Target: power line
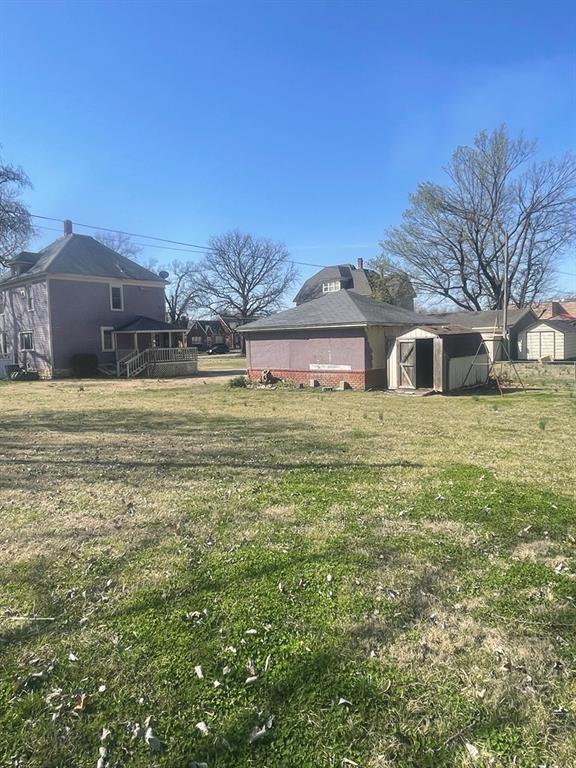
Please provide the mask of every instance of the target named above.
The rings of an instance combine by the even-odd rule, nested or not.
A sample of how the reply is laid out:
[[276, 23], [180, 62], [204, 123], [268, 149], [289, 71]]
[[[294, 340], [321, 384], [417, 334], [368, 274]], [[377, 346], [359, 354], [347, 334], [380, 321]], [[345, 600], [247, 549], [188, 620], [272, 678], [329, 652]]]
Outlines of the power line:
[[[199, 255], [198, 250], [194, 251], [189, 249], [198, 249], [204, 253], [208, 251], [217, 252], [217, 249], [207, 246], [200, 245], [153, 236], [129, 232], [121, 230], [84, 224], [74, 221], [74, 226], [89, 229], [93, 231], [99, 231], [125, 235], [131, 237], [136, 237], [174, 245], [186, 246], [186, 248], [175, 248], [167, 246], [156, 245], [151, 243], [134, 243], [135, 245], [146, 248], [151, 247], [159, 249], [175, 251]], [[327, 265], [302, 262], [290, 259], [286, 260], [294, 265], [318, 268], [322, 268]], [[62, 219], [35, 214], [30, 214], [33, 218], [45, 220], [49, 221], [62, 222]], [[38, 225], [40, 228], [52, 231], [61, 231], [56, 229]]]

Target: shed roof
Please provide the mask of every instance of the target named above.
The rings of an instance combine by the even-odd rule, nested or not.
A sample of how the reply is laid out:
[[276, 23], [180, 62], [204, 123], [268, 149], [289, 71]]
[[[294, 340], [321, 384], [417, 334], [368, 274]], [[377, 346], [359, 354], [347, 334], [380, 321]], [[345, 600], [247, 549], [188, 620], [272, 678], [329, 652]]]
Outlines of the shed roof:
[[[481, 328], [485, 329], [498, 327], [502, 322], [502, 310], [483, 310], [481, 311], [461, 311], [427, 315], [429, 322], [433, 323], [465, 326], [470, 329], [474, 329]], [[528, 315], [534, 312], [529, 308], [508, 308], [508, 328], [514, 328], [515, 325]]]
[[564, 317], [553, 317], [555, 318], [544, 319], [540, 319], [532, 326], [527, 329], [528, 333], [534, 326], [545, 324], [556, 330], [564, 332], [568, 331], [572, 332], [576, 332], [576, 318]]
[[304, 303], [296, 307], [242, 326], [237, 330], [244, 332], [321, 327], [363, 326], [370, 325], [413, 325], [425, 322], [425, 318], [415, 312], [372, 299], [349, 290], [343, 290], [325, 294], [318, 298]]
[[109, 248], [91, 236], [75, 234], [68, 234], [59, 238], [36, 254], [24, 252], [13, 259], [13, 263], [30, 263], [30, 267], [19, 275], [10, 277], [0, 281], [0, 286], [38, 275], [57, 274], [104, 277], [119, 280], [132, 280], [161, 283], [166, 282], [156, 274]]

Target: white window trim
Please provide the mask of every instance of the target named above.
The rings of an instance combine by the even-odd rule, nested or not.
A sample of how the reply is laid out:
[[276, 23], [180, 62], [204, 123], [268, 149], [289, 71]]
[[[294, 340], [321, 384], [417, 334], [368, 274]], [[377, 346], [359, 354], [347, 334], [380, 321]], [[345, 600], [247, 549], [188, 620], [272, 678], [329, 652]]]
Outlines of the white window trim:
[[[34, 340], [34, 335], [33, 330], [27, 330], [23, 331], [20, 331], [18, 337], [18, 346], [20, 352], [31, 352], [35, 351]], [[22, 345], [22, 336], [27, 334], [31, 334], [31, 338], [32, 348], [24, 348]]]
[[[109, 291], [110, 307], [111, 311], [124, 311], [124, 301], [123, 284], [114, 284], [110, 283], [109, 286]], [[112, 292], [113, 288], [120, 288], [121, 304], [121, 308], [113, 308]]]
[[34, 311], [34, 299], [31, 285], [25, 285], [25, 289], [26, 311], [30, 311], [30, 312]]
[[6, 332], [0, 331], [0, 355], [8, 355], [8, 335]]
[[115, 351], [115, 340], [112, 334], [112, 344], [111, 348], [106, 348], [104, 342], [104, 333], [108, 331], [113, 331], [115, 327], [103, 326], [100, 327], [101, 339], [101, 352], [111, 352]]
[[322, 283], [322, 292], [325, 293], [331, 292], [335, 292], [341, 289], [341, 280], [334, 280], [332, 281], [326, 281]]

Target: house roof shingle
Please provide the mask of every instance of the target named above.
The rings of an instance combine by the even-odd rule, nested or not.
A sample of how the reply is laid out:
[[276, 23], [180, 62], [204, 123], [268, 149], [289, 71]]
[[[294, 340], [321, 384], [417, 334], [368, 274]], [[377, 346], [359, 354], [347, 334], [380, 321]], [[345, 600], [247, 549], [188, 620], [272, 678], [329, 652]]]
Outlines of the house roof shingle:
[[334, 326], [399, 325], [416, 325], [425, 322], [423, 316], [409, 310], [374, 300], [350, 290], [342, 290], [334, 292], [327, 293], [318, 298], [303, 303], [296, 307], [242, 326], [236, 330], [243, 332]]
[[91, 236], [75, 234], [68, 234], [59, 238], [36, 254], [25, 252], [20, 256], [14, 257], [13, 262], [31, 263], [30, 267], [20, 275], [8, 277], [0, 281], [0, 285], [5, 285], [38, 275], [51, 274], [60, 274], [110, 278], [117, 280], [132, 280], [161, 283], [166, 282], [156, 274], [109, 248]]
[[180, 329], [173, 325], [164, 321], [151, 318], [144, 316], [138, 316], [128, 323], [114, 328], [114, 331], [119, 332], [140, 332], [177, 331], [185, 332], [187, 329]]
[[[427, 315], [425, 316], [427, 324], [434, 323], [444, 325], [460, 325], [471, 329], [475, 329], [479, 328], [488, 329], [496, 327], [502, 323], [502, 310], [484, 310], [482, 311], [461, 311]], [[527, 315], [533, 311], [529, 308], [518, 309], [516, 308], [508, 308], [508, 327], [512, 328]]]

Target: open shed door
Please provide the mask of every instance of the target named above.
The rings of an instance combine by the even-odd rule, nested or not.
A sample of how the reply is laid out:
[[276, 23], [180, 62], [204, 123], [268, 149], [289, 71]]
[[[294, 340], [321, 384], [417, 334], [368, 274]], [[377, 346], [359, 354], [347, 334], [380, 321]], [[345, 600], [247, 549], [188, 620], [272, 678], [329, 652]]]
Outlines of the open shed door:
[[399, 341], [399, 387], [416, 389], [416, 340]]

